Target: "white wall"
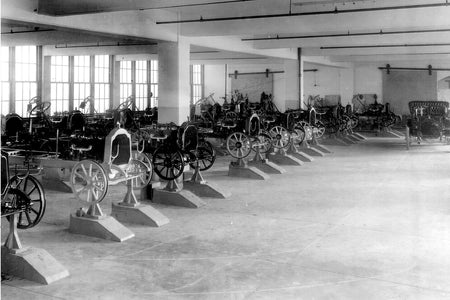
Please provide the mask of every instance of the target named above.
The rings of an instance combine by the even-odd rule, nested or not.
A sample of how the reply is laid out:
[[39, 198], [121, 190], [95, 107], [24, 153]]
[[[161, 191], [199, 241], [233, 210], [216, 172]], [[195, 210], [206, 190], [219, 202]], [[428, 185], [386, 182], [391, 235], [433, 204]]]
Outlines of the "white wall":
[[224, 100], [220, 97], [224, 97], [226, 92], [225, 89], [225, 65], [204, 65], [204, 93], [205, 97], [214, 92], [214, 99], [220, 103]]
[[357, 65], [354, 69], [354, 94], [376, 94], [378, 97], [377, 102], [383, 102], [382, 95], [382, 71], [378, 69], [378, 65]]
[[[438, 84], [437, 99], [437, 100], [442, 101], [446, 101], [450, 102], [450, 89], [448, 88], [444, 85], [445, 88], [440, 88]], [[450, 71], [438, 71], [437, 74], [437, 80], [438, 82], [443, 79], [449, 76], [450, 76]]]
[[321, 97], [328, 95], [340, 95], [342, 104], [344, 105], [352, 101], [354, 86], [354, 78], [353, 69], [348, 69], [332, 67], [329, 67], [321, 65], [307, 64], [305, 62], [305, 69], [316, 69], [319, 71], [313, 72], [304, 72], [304, 90], [303, 95], [306, 102], [308, 96], [313, 95], [313, 96], [318, 95]]

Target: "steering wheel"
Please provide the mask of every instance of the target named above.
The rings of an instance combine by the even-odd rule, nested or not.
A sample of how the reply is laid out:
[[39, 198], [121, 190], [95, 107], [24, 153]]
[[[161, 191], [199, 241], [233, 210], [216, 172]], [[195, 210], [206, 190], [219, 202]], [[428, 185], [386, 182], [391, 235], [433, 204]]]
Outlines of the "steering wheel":
[[50, 108], [51, 104], [51, 102], [45, 101], [43, 102], [36, 102], [36, 104], [30, 111], [29, 109], [29, 113], [30, 117], [34, 112], [39, 112], [44, 113]]
[[131, 107], [134, 101], [134, 96], [129, 96], [125, 101], [121, 103], [117, 106], [116, 110], [126, 109]]

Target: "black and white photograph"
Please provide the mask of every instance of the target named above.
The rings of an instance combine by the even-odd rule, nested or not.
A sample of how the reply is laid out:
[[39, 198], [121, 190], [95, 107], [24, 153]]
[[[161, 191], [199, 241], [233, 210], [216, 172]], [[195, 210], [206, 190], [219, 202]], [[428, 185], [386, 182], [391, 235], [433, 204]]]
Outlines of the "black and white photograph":
[[0, 52], [1, 178], [1, 300], [138, 300], [142, 299], [237, 300], [419, 300], [450, 299], [450, 6], [449, 0], [1, 0]]

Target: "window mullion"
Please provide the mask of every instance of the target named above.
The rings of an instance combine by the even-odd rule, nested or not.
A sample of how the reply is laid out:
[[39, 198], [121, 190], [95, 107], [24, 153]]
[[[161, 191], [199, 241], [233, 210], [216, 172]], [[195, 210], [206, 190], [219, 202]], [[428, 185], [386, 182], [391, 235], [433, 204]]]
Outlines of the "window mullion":
[[73, 111], [74, 109], [74, 56], [69, 56], [69, 111]]

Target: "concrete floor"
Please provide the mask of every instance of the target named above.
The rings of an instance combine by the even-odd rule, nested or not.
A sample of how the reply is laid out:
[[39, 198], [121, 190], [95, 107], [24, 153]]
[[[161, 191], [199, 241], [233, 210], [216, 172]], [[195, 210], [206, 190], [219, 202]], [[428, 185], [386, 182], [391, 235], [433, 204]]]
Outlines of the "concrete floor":
[[[335, 153], [298, 167], [286, 167], [287, 174], [273, 175], [269, 181], [243, 180], [226, 177], [228, 158], [221, 158], [213, 170], [204, 173], [206, 179], [230, 189], [233, 195], [229, 200], [205, 199], [207, 206], [197, 209], [191, 209], [153, 205], [171, 220], [170, 224], [159, 228], [128, 226], [137, 235], [133, 239], [119, 243], [70, 234], [67, 230], [70, 210], [74, 211], [78, 205], [71, 195], [47, 191], [49, 209], [39, 227], [20, 232], [23, 245], [44, 248], [69, 269], [70, 277], [46, 286], [15, 278], [2, 282], [2, 299], [298, 299], [450, 299], [450, 210], [449, 191], [450, 147], [437, 144], [416, 146], [407, 153], [402, 139], [372, 138], [365, 142], [347, 147], [330, 147]], [[113, 187], [101, 205], [109, 212], [111, 199], [120, 200], [125, 187]], [[2, 219], [2, 236], [4, 240], [8, 225]]]

